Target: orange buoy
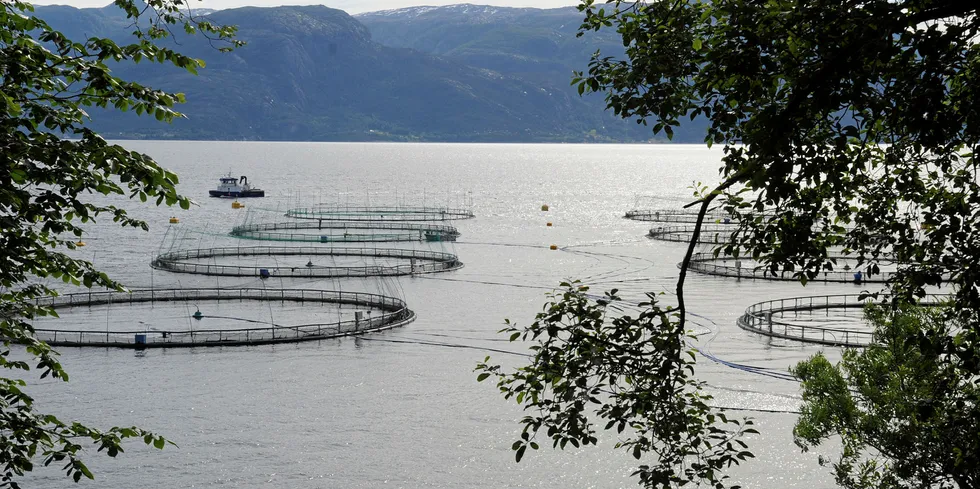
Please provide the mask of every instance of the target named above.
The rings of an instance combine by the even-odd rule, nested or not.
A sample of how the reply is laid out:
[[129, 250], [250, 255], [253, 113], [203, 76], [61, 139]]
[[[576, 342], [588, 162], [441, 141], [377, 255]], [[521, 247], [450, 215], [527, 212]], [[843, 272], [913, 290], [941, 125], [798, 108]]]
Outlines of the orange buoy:
[[169, 223], [172, 224], [176, 224], [180, 222], [178, 218], [174, 217], [172, 217], [169, 219]]
[[81, 247], [86, 246], [86, 244], [85, 242], [80, 240], [75, 243], [76, 247]]
[[558, 250], [558, 246], [553, 244], [551, 246], [550, 244], [550, 249], [553, 250]]
[[232, 208], [234, 209], [238, 209], [243, 208], [246, 206], [245, 205], [241, 203], [236, 200], [237, 201], [232, 202]]

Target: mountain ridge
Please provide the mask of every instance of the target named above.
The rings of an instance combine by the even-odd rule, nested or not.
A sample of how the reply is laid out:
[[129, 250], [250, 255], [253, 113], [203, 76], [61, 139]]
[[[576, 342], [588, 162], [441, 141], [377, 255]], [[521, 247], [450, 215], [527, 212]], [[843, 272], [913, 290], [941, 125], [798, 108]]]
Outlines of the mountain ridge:
[[[348, 141], [547, 142], [632, 142], [649, 140], [652, 134], [603, 110], [601, 98], [583, 99], [570, 89], [567, 77], [555, 82], [554, 78], [462, 58], [453, 53], [432, 52], [378, 42], [376, 29], [364, 21], [366, 14], [355, 15], [321, 6], [253, 7], [219, 10], [207, 14], [209, 22], [239, 25], [239, 36], [249, 44], [228, 54], [219, 54], [204, 39], [179, 34], [173, 47], [208, 64], [196, 77], [178, 70], [144, 64], [112, 66], [118, 75], [161, 89], [186, 93], [188, 103], [177, 108], [189, 117], [167, 125], [146, 118], [100, 110], [92, 111], [93, 127], [111, 138]], [[79, 9], [61, 6], [38, 6], [37, 15], [74, 38], [96, 36], [124, 39], [128, 31], [103, 9]], [[489, 27], [496, 30], [500, 16], [518, 12], [561, 11], [569, 9], [511, 9], [470, 5], [436, 8], [440, 13], [470, 9], [465, 22], [478, 22], [479, 12], [491, 12]], [[542, 53], [511, 46], [507, 52], [490, 53], [499, 59], [540, 59]], [[562, 61], [547, 68], [548, 73], [566, 71]], [[446, 45], [459, 47], [468, 43], [462, 37]], [[481, 40], [473, 38], [470, 44], [479, 52]], [[395, 20], [406, 13], [390, 13]]]
[[[576, 7], [563, 7], [544, 9], [489, 6], [466, 3], [439, 7], [413, 7], [355, 15], [357, 19], [369, 27], [375, 41], [393, 47], [403, 47], [438, 56], [472, 66], [490, 69], [554, 88], [567, 96], [578, 97], [577, 87], [571, 85], [574, 72], [587, 72], [592, 56], [598, 51], [603, 56], [622, 58], [624, 54], [621, 37], [613, 30], [587, 31], [578, 36], [583, 17]], [[645, 141], [649, 140], [666, 141], [665, 135], [654, 136], [649, 127], [618, 119], [607, 109], [603, 94], [587, 94], [581, 99], [591, 112], [605, 112], [607, 125], [614, 127], [621, 140]], [[674, 141], [702, 143], [708, 126], [704, 120], [684, 121], [674, 132]]]

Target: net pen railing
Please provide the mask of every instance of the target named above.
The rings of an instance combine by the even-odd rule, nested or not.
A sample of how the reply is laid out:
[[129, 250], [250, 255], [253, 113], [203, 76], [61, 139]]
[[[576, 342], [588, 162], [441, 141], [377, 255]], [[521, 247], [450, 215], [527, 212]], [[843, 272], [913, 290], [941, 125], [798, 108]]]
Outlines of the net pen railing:
[[403, 300], [393, 297], [367, 292], [306, 289], [203, 288], [181, 288], [177, 289], [138, 289], [130, 291], [93, 291], [65, 294], [36, 299], [35, 303], [40, 306], [57, 308], [112, 304], [148, 302], [164, 302], [202, 300], [253, 300], [305, 302], [305, 301], [371, 305], [384, 309], [399, 309], [407, 306]]
[[[650, 238], [662, 241], [681, 242], [690, 242], [694, 232], [694, 225], [673, 225], [671, 226], [657, 226], [650, 229], [647, 235]], [[699, 244], [723, 244], [728, 242], [732, 233], [737, 229], [733, 226], [729, 225], [720, 225], [706, 224], [702, 226], [698, 241]]]
[[[870, 326], [863, 322], [863, 309], [875, 300], [871, 297], [855, 295], [833, 295], [798, 297], [769, 300], [753, 304], [746, 309], [743, 315], [738, 318], [737, 325], [742, 329], [767, 336], [803, 342], [833, 346], [864, 347], [874, 342], [875, 338]], [[853, 323], [864, 329], [821, 326], [813, 324], [800, 324], [801, 320], [813, 321], [822, 317], [827, 321], [849, 313], [853, 313], [861, 319]], [[932, 295], [919, 303], [923, 306], [938, 306], [943, 302], [944, 296]]]
[[[423, 223], [401, 222], [341, 221], [318, 220], [314, 221], [296, 221], [252, 224], [235, 226], [229, 235], [243, 239], [274, 241], [311, 242], [379, 242], [402, 241], [455, 241], [460, 234], [454, 226]], [[317, 234], [293, 232], [287, 231], [324, 231], [329, 234]]]
[[36, 328], [35, 333], [36, 338], [56, 346], [108, 346], [137, 348], [211, 346], [219, 345], [232, 346], [307, 341], [361, 333], [373, 332], [400, 326], [415, 319], [415, 315], [401, 299], [371, 293], [301, 289], [158, 289], [127, 292], [85, 292], [38, 299], [37, 304], [57, 309], [114, 304], [131, 304], [155, 302], [220, 301], [247, 300], [309, 302], [350, 305], [382, 312], [365, 318], [362, 314], [355, 314], [355, 319], [295, 325], [276, 325], [272, 327], [232, 329], [193, 329], [170, 331], [153, 330], [101, 331]]
[[[263, 247], [230, 247], [184, 250], [170, 252], [159, 255], [151, 264], [153, 268], [170, 272], [221, 276], [262, 277], [335, 278], [408, 275], [450, 271], [463, 267], [455, 254], [435, 251], [377, 248], [367, 248], [267, 246]], [[405, 264], [376, 265], [328, 266], [309, 265], [305, 266], [253, 266], [198, 263], [189, 260], [210, 259], [224, 257], [275, 256], [293, 256], [297, 255], [313, 257], [334, 256], [347, 256], [400, 259], [410, 261]]]
[[[799, 281], [795, 271], [787, 271], [773, 272], [767, 269], [759, 267], [743, 267], [741, 260], [729, 256], [721, 257], [715, 257], [713, 253], [694, 253], [689, 264], [689, 270], [702, 274], [735, 278], [740, 278], [780, 281]], [[821, 271], [812, 278], [806, 279], [810, 282], [861, 283], [884, 283], [891, 279], [894, 273], [887, 271], [879, 271], [873, 274], [865, 268], [850, 268], [845, 270]], [[837, 260], [846, 260], [851, 258], [845, 257], [831, 257]], [[756, 263], [750, 259], [748, 263]]]
[[287, 210], [285, 215], [289, 218], [323, 220], [360, 221], [438, 221], [467, 219], [475, 217], [472, 211], [467, 209], [442, 207], [406, 206], [313, 206], [315, 207], [297, 208]]
[[[696, 224], [699, 210], [659, 209], [635, 209], [625, 212], [624, 218], [632, 220], [650, 222], [677, 223]], [[702, 222], [706, 224], [710, 223], [723, 224], [732, 224], [736, 223], [730, 214], [716, 210], [707, 212]]]

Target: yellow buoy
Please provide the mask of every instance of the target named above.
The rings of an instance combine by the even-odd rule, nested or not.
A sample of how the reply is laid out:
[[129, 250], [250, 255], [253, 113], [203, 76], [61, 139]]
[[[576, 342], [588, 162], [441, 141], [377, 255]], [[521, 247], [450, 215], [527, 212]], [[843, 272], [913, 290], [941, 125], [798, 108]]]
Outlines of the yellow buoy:
[[552, 222], [547, 222], [546, 225], [547, 227], [551, 227], [553, 226]]
[[179, 223], [179, 219], [175, 217], [171, 217], [169, 220], [169, 223], [174, 224], [175, 224]]
[[82, 247], [86, 245], [87, 244], [83, 241], [79, 241], [75, 243], [76, 247]]
[[549, 211], [549, 206], [545, 204], [541, 206], [541, 211]]
[[553, 250], [557, 250], [558, 248], [558, 246], [553, 244], [551, 246], [550, 244], [550, 249]]
[[241, 203], [236, 200], [232, 204], [232, 208], [235, 209], [239, 209], [245, 207], [245, 205]]

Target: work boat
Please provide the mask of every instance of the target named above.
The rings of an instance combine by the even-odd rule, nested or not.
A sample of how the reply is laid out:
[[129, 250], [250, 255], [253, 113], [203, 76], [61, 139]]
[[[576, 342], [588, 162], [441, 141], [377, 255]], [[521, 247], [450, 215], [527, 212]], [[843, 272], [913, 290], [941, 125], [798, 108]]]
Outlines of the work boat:
[[208, 191], [211, 197], [231, 197], [235, 198], [246, 197], [264, 197], [264, 190], [256, 188], [252, 188], [249, 184], [246, 176], [241, 176], [239, 179], [230, 175], [219, 178], [219, 184], [217, 189]]

